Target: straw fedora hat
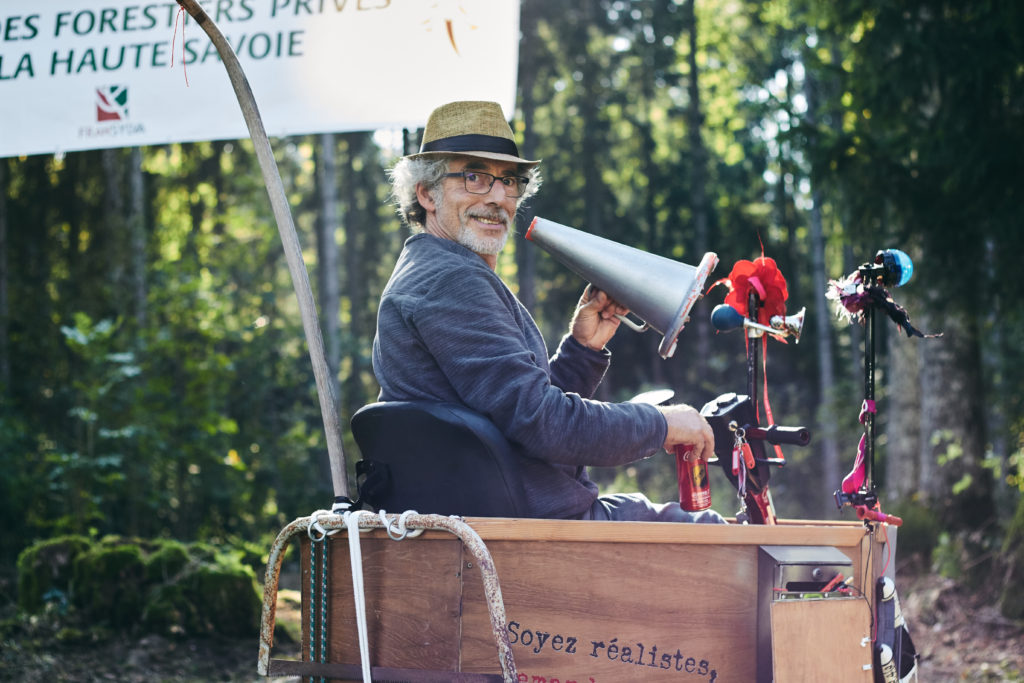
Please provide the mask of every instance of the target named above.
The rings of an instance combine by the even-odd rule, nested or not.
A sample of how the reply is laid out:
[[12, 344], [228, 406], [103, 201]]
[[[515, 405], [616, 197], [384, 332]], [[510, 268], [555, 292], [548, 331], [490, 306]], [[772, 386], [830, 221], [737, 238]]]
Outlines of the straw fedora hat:
[[450, 154], [458, 154], [536, 166], [540, 161], [521, 158], [511, 129], [498, 103], [482, 101], [457, 101], [437, 107], [430, 115], [424, 130], [420, 151], [407, 157], [416, 158]]

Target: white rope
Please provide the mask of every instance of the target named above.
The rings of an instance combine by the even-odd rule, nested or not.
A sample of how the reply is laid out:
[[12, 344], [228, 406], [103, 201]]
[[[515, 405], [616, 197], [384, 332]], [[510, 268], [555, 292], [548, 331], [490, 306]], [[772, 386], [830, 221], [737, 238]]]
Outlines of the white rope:
[[358, 521], [361, 514], [374, 516], [370, 511], [344, 511], [343, 519], [348, 532], [350, 561], [353, 583], [353, 589], [362, 673], [364, 683], [372, 683], [370, 663], [364, 589], [359, 526]]
[[326, 536], [335, 534], [339, 530], [329, 530], [322, 526], [319, 519], [324, 516], [333, 516], [335, 513], [329, 510], [318, 510], [310, 514], [311, 522], [307, 530], [307, 534], [312, 541], [319, 542], [323, 540]]
[[388, 519], [385, 510], [381, 509], [379, 512], [380, 519], [388, 535], [392, 540], [399, 541], [409, 538], [415, 538], [423, 533], [423, 529], [409, 530], [406, 525], [408, 515], [419, 514], [416, 510], [407, 510], [402, 513], [396, 518]]
[[[372, 683], [368, 638], [368, 629], [366, 613], [364, 581], [361, 553], [359, 519], [360, 515], [376, 516], [371, 512], [363, 510], [350, 511], [347, 505], [337, 506], [332, 510], [318, 510], [310, 515], [311, 522], [307, 530], [308, 537], [315, 542], [323, 541], [328, 535], [338, 533], [338, 529], [327, 530], [321, 523], [320, 518], [326, 516], [336, 517], [340, 511], [348, 536], [354, 601], [363, 683]], [[397, 541], [422, 535], [423, 529], [411, 530], [407, 528], [407, 518], [418, 513], [414, 510], [406, 510], [397, 517], [387, 518], [385, 510], [379, 510], [379, 517], [389, 537]]]

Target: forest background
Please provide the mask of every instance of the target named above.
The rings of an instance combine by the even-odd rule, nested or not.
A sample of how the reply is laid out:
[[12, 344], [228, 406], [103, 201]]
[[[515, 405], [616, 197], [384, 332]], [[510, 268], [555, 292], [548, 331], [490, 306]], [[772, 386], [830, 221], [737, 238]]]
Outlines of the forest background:
[[[865, 378], [863, 328], [838, 316], [825, 288], [886, 248], [899, 248], [914, 258], [914, 278], [891, 293], [919, 329], [942, 337], [909, 338], [882, 316], [878, 323], [876, 480], [885, 510], [905, 517], [899, 549], [975, 585], [996, 582], [1004, 615], [1020, 620], [1024, 525], [1024, 315], [1019, 278], [1024, 241], [1020, 188], [1024, 172], [1024, 6], [1011, 0], [932, 1], [704, 0], [522, 0], [518, 98], [513, 124], [524, 156], [543, 159], [543, 190], [526, 205], [498, 270], [532, 312], [553, 349], [584, 283], [520, 236], [535, 214], [692, 265], [711, 250], [721, 259], [709, 282], [725, 277], [740, 258], [773, 257], [789, 284], [789, 313], [807, 307], [800, 344], [767, 342], [767, 393], [776, 423], [810, 428], [810, 447], [785, 449], [787, 464], [771, 477], [774, 498], [781, 517], [854, 518], [832, 499], [856, 455]], [[315, 387], [291, 282], [251, 143], [235, 140], [0, 159], [0, 559], [9, 578], [19, 552], [35, 542], [68, 533], [263, 545], [290, 520], [329, 505], [333, 497]], [[369, 361], [377, 300], [407, 233], [388, 201], [387, 166], [418, 143], [417, 131], [372, 131], [278, 139], [273, 142], [313, 280], [343, 423], [378, 392]], [[743, 336], [713, 331], [708, 316], [726, 292], [719, 286], [696, 306], [672, 359], [657, 356], [658, 335], [620, 331], [611, 344], [615, 359], [598, 398], [622, 401], [649, 387], [671, 387], [679, 400], [698, 406], [722, 393], [747, 389]], [[640, 489], [659, 501], [676, 497], [675, 460], [663, 454], [624, 468], [593, 472], [605, 491]], [[735, 490], [713, 470], [715, 509], [735, 514]], [[359, 452], [346, 431], [345, 450], [350, 471]]]

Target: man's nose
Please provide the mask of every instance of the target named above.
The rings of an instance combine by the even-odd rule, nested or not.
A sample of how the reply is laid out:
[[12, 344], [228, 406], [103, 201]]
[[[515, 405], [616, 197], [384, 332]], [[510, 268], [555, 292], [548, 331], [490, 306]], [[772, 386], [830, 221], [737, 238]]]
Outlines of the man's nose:
[[[508, 188], [505, 185], [500, 179], [496, 178], [492, 184], [488, 191], [488, 196], [495, 194], [498, 201], [503, 201], [508, 198], [507, 193]], [[500, 195], [495, 193], [500, 193]]]

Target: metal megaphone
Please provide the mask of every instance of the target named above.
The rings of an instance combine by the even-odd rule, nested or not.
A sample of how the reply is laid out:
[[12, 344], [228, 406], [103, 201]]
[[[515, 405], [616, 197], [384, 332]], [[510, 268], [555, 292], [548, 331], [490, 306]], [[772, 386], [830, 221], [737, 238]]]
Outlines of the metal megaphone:
[[668, 359], [675, 351], [677, 338], [688, 318], [691, 308], [702, 294], [705, 281], [718, 262], [717, 254], [707, 252], [697, 267], [652, 254], [538, 217], [533, 220], [525, 236], [549, 253], [577, 274], [605, 292], [646, 322], [643, 327], [626, 320], [627, 325], [641, 332], [649, 326], [664, 335], [658, 353]]

